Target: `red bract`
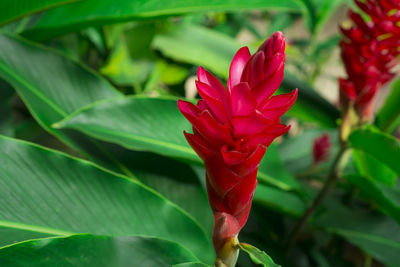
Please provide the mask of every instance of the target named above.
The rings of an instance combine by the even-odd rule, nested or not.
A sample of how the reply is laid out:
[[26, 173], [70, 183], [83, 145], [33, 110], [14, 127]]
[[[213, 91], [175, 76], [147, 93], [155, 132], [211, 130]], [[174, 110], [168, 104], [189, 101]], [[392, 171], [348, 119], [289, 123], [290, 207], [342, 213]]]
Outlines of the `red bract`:
[[317, 164], [321, 162], [326, 161], [328, 160], [331, 152], [332, 145], [331, 141], [330, 136], [329, 134], [324, 134], [314, 140], [312, 149], [313, 155], [314, 164]]
[[290, 127], [280, 123], [280, 118], [295, 102], [297, 95], [297, 89], [287, 94], [272, 96], [279, 86], [283, 79], [285, 56], [285, 41], [282, 33], [277, 32], [264, 42], [252, 56], [246, 46], [238, 50], [231, 63], [227, 89], [213, 76], [200, 66], [198, 70], [197, 90], [202, 98], [196, 105], [183, 101], [178, 101], [178, 106], [183, 115], [190, 121], [193, 127], [193, 134], [184, 132], [188, 142], [204, 162], [206, 170], [206, 178], [209, 201], [214, 214], [214, 222], [213, 241], [217, 254], [228, 239], [236, 236], [244, 225], [249, 215], [253, 194], [257, 184], [256, 176], [259, 164], [267, 148], [275, 138], [287, 132]]
[[340, 28], [345, 38], [340, 42], [341, 56], [345, 66], [349, 78], [343, 79], [339, 79], [341, 104], [345, 106], [351, 103], [361, 118], [365, 119], [369, 119], [372, 114], [375, 96], [380, 88], [394, 77], [394, 74], [390, 71], [397, 63], [399, 53], [400, 41], [400, 1], [396, 0], [366, 0], [366, 1], [354, 0], [358, 7], [369, 16], [371, 20], [367, 22], [363, 19], [361, 15], [350, 10], [349, 16], [353, 23], [352, 27], [348, 29]]

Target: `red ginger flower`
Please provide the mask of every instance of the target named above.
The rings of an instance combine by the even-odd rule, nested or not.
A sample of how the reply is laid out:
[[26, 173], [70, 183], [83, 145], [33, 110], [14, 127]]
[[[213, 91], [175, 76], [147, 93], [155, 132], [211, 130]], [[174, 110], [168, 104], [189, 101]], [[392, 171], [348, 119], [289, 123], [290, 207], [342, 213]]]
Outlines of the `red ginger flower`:
[[361, 15], [349, 10], [349, 16], [353, 23], [352, 27], [348, 29], [340, 28], [345, 37], [340, 43], [341, 51], [341, 56], [344, 63], [348, 78], [344, 79], [339, 79], [340, 89], [340, 100], [342, 105], [346, 106], [350, 103], [354, 104], [355, 109], [361, 118], [370, 119], [373, 109], [375, 96], [380, 88], [395, 76], [390, 70], [397, 64], [400, 44], [400, 0], [366, 0], [366, 1], [354, 0], [358, 7], [369, 16], [371, 20], [366, 22]]
[[321, 162], [326, 161], [329, 159], [331, 151], [332, 145], [330, 137], [331, 136], [327, 133], [320, 136], [314, 140], [312, 149], [313, 155], [314, 165], [315, 165]]
[[193, 127], [193, 134], [184, 132], [187, 141], [204, 162], [206, 170], [206, 178], [209, 200], [214, 216], [213, 242], [217, 255], [228, 240], [235, 238], [246, 222], [248, 217], [255, 188], [257, 184], [256, 176], [259, 164], [267, 148], [275, 138], [287, 132], [290, 127], [280, 123], [280, 118], [295, 102], [297, 95], [297, 89], [290, 93], [272, 96], [282, 81], [284, 72], [285, 52], [285, 41], [282, 33], [276, 32], [260, 46], [257, 52], [251, 56], [248, 48], [244, 47], [238, 50], [231, 63], [227, 89], [213, 76], [201, 67], [198, 68], [196, 86], [201, 98], [196, 105], [183, 101], [178, 101], [178, 106], [183, 115], [190, 121]]

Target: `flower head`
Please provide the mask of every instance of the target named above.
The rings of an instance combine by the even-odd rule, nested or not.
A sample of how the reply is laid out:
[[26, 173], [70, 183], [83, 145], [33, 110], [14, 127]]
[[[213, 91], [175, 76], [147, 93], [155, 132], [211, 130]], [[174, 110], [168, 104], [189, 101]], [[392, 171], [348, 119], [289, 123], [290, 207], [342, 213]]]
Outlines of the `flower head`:
[[184, 132], [187, 140], [191, 146], [204, 162], [206, 170], [206, 178], [209, 201], [214, 214], [213, 242], [217, 253], [230, 238], [236, 237], [248, 218], [254, 191], [257, 184], [256, 176], [259, 164], [267, 148], [275, 138], [287, 132], [290, 127], [280, 123], [280, 118], [295, 102], [297, 95], [297, 89], [290, 93], [273, 96], [283, 79], [285, 56], [285, 41], [282, 33], [277, 32], [264, 42], [255, 54], [251, 55], [247, 47], [240, 48], [231, 62], [227, 91], [216, 78], [201, 67], [198, 68], [196, 86], [201, 98], [196, 105], [183, 101], [178, 101], [178, 106], [183, 115], [190, 121], [193, 127], [193, 134]]
[[330, 135], [327, 133], [320, 136], [314, 140], [313, 145], [312, 151], [314, 163], [315, 165], [321, 162], [326, 161], [329, 159], [331, 151], [332, 145]]
[[353, 104], [359, 116], [364, 119], [369, 119], [372, 114], [375, 96], [380, 88], [395, 76], [390, 70], [397, 64], [400, 44], [400, 1], [396, 0], [368, 0], [364, 1], [358, 0], [354, 0], [358, 7], [367, 14], [371, 21], [366, 22], [361, 15], [351, 10], [349, 12], [349, 17], [354, 25], [348, 29], [341, 28], [344, 37], [340, 43], [341, 55], [348, 77], [345, 79], [339, 79], [341, 104], [345, 106]]

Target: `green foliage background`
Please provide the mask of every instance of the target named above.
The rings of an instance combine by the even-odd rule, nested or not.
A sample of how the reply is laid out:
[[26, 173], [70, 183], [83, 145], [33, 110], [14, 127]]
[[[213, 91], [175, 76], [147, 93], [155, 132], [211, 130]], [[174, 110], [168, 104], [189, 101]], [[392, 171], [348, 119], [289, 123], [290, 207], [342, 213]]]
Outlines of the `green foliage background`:
[[[230, 62], [236, 50], [246, 44], [253, 51], [268, 35], [277, 30], [288, 33], [287, 66], [279, 93], [299, 88], [298, 102], [283, 120], [295, 125], [294, 130], [270, 146], [259, 168], [259, 181], [250, 218], [240, 235], [240, 240], [258, 247], [247, 245], [239, 257], [238, 266], [275, 266], [271, 259], [283, 266], [396, 266], [400, 261], [400, 188], [396, 180], [400, 174], [400, 141], [395, 137], [400, 123], [400, 80], [387, 90], [389, 95], [378, 110], [375, 122], [353, 132], [350, 137], [349, 160], [335, 189], [318, 209], [290, 256], [285, 253], [289, 233], [323, 184], [334, 156], [326, 163], [312, 167], [311, 145], [316, 137], [328, 131], [333, 141], [332, 156], [338, 151], [337, 129], [341, 116], [335, 102], [327, 97], [318, 79], [324, 75], [334, 82], [341, 74], [324, 72], [336, 52], [339, 38], [335, 19], [352, 3], [348, 0], [178, 0], [172, 1], [146, 0], [38, 0], [0, 1], [0, 266], [210, 266], [215, 258], [211, 242], [212, 218], [204, 186], [204, 169], [200, 160], [187, 143], [182, 132], [191, 128], [175, 105], [178, 98], [191, 97], [196, 69], [200, 64], [226, 82]], [[291, 37], [295, 30], [302, 33]], [[341, 63], [334, 57], [338, 69]]]

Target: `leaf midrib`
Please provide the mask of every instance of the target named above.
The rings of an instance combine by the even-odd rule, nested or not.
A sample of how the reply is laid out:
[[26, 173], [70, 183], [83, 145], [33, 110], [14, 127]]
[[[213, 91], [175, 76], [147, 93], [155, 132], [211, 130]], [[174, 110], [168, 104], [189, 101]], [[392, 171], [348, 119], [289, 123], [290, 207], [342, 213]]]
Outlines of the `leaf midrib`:
[[[93, 128], [101, 128], [95, 131], [100, 133], [98, 134], [96, 134], [91, 131], [87, 131], [85, 128], [73, 123], [69, 124], [67, 121], [67, 123], [55, 124], [61, 128], [73, 128], [81, 131], [90, 136], [97, 138], [106, 140], [115, 143], [114, 139], [110, 141], [110, 138], [106, 138], [100, 134], [101, 132], [102, 132], [108, 135], [113, 136], [125, 138], [136, 141], [140, 141], [145, 143], [154, 144], [165, 147], [192, 155], [197, 156], [197, 154], [190, 148], [177, 144], [159, 140], [152, 138], [136, 135], [125, 133], [117, 132], [100, 127], [95, 127], [92, 125]], [[119, 144], [126, 146], [132, 149], [138, 149], [133, 146], [127, 145], [120, 142]]]
[[69, 232], [67, 231], [54, 228], [35, 225], [26, 224], [12, 221], [0, 221], [0, 227], [10, 228], [15, 229], [28, 231], [48, 234], [55, 235], [63, 235], [61, 236], [76, 234], [76, 232]]

